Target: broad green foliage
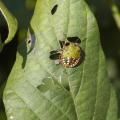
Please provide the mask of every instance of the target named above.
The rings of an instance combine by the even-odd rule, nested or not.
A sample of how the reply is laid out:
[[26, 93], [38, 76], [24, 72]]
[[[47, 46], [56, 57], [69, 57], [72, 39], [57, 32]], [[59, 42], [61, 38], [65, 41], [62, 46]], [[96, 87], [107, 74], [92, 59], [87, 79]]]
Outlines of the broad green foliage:
[[3, 46], [11, 41], [15, 34], [17, 30], [17, 21], [16, 20], [12, 15], [1, 1], [0, 2], [0, 11], [5, 18], [6, 21], [8, 25], [9, 33], [4, 43], [1, 42], [1, 38], [0, 41], [0, 50], [1, 50]]
[[0, 112], [0, 120], [6, 120], [5, 113]]
[[[114, 89], [107, 78], [106, 68], [104, 55], [100, 44], [100, 40], [98, 27], [95, 19], [89, 8], [86, 3], [82, 0], [37, 0], [36, 6], [34, 14], [31, 22], [31, 26], [35, 34], [28, 35], [28, 39], [19, 45], [15, 65], [14, 65], [8, 80], [6, 88], [4, 92], [4, 101], [8, 120], [13, 120], [11, 119], [20, 120], [110, 120], [111, 116], [111, 113], [113, 113], [112, 120], [117, 120], [117, 108], [116, 95]], [[65, 68], [61, 65], [56, 65], [53, 61], [49, 59], [49, 52], [60, 48], [59, 44], [59, 40], [64, 40], [66, 36], [70, 37], [75, 36], [79, 37], [82, 40], [80, 45], [84, 53], [84, 58], [79, 66], [74, 68]], [[52, 16], [51, 11], [57, 3], [58, 7], [56, 11]], [[34, 35], [35, 35], [36, 39], [34, 39]], [[33, 39], [29, 39], [32, 37]]]

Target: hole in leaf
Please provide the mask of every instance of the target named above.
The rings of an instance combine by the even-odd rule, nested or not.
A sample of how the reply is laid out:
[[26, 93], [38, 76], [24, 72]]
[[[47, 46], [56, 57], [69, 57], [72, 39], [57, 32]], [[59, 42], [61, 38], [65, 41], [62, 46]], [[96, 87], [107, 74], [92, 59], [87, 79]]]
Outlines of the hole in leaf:
[[52, 8], [51, 13], [53, 16], [57, 10], [58, 6], [57, 4]]
[[32, 43], [31, 42], [31, 40], [28, 40], [28, 44]]

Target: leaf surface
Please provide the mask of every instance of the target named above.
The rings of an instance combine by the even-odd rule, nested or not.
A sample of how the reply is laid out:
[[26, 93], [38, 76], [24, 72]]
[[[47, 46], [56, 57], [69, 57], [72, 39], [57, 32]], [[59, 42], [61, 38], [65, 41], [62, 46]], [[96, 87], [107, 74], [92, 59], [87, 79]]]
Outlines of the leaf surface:
[[[94, 16], [87, 5], [83, 0], [37, 0], [36, 6], [33, 17], [31, 22], [31, 26], [34, 32], [35, 33], [29, 33], [27, 40], [20, 44], [17, 55], [16, 62], [9, 77], [6, 88], [4, 94], [4, 101], [6, 109], [8, 120], [10, 120], [11, 115], [15, 120], [81, 120], [107, 120], [110, 114], [114, 109], [114, 120], [117, 120], [117, 108], [116, 104], [112, 104], [113, 102], [116, 103], [116, 99], [115, 92], [111, 92], [111, 85], [108, 79], [107, 80], [107, 75], [104, 55], [100, 43], [100, 39], [98, 27], [96, 20]], [[81, 38], [81, 42], [80, 46], [83, 52], [80, 65], [74, 68], [65, 68], [61, 65], [56, 65], [54, 61], [50, 60], [49, 56], [51, 51], [55, 50], [60, 49], [59, 40], [64, 40], [68, 37], [77, 37]]]

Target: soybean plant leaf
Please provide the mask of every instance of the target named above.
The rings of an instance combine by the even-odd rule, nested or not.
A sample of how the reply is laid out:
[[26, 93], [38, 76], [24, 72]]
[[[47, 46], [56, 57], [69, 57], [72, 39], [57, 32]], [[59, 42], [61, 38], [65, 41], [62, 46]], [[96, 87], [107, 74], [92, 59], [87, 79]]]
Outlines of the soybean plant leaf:
[[6, 118], [5, 113], [4, 113], [0, 111], [0, 120], [6, 120]]
[[[8, 120], [12, 118], [16, 120], [108, 120], [110, 116], [114, 109], [114, 120], [118, 119], [117, 118], [117, 108], [116, 95], [114, 89], [107, 78], [106, 68], [104, 55], [100, 44], [100, 40], [98, 27], [94, 16], [87, 5], [84, 0], [37, 0], [36, 6], [33, 17], [31, 22], [31, 26], [34, 32], [33, 34], [29, 28], [28, 34], [28, 38], [22, 43], [19, 46], [15, 64], [9, 77], [6, 88], [4, 92], [4, 101]], [[72, 68], [66, 68], [61, 65], [56, 65], [54, 60], [49, 59], [50, 53], [56, 52], [54, 50], [60, 49], [59, 40], [64, 40], [68, 37], [77, 37], [81, 39], [81, 49], [82, 55], [80, 61], [81, 64], [76, 67]]]
[[[10, 42], [14, 36], [17, 30], [17, 20], [15, 18], [9, 11], [2, 2], [1, 0], [0, 3], [0, 12], [4, 17], [7, 23], [9, 32], [7, 37], [5, 41], [4, 39], [4, 43], [3, 43], [1, 41], [0, 46], [4, 46], [2, 44], [6, 44]], [[1, 34], [1, 36], [2, 36], [2, 35]], [[1, 39], [0, 38], [0, 40], [1, 40]]]
[[118, 107], [118, 105], [116, 101], [118, 101], [115, 99], [117, 99], [114, 88], [112, 86], [110, 98], [110, 102], [109, 105], [110, 103], [109, 108], [107, 113], [107, 117], [106, 120], [118, 120], [118, 113], [115, 111], [118, 111], [117, 105]]

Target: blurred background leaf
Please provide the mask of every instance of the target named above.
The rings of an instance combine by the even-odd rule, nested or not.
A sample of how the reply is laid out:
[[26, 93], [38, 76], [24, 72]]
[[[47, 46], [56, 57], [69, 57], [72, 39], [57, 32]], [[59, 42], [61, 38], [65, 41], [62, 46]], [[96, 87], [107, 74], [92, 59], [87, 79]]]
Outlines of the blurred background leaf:
[[107, 0], [107, 1], [109, 5], [114, 19], [119, 30], [120, 30], [120, 14], [119, 7], [115, 1], [113, 0]]
[[[10, 70], [11, 62], [12, 64], [11, 59], [12, 58], [8, 58], [13, 54], [13, 50], [11, 55], [7, 53], [8, 52], [8, 51], [9, 45], [5, 45], [8, 44], [11, 40], [12, 42], [10, 44], [13, 42], [14, 41], [12, 41], [14, 37], [17, 30], [17, 20], [15, 18], [6, 7], [2, 2], [1, 0], [0, 3], [0, 47], [1, 45], [0, 50], [1, 51], [3, 52], [0, 52], [0, 120], [6, 120], [6, 118], [3, 102], [2, 100], [3, 92], [5, 86], [5, 82], [8, 76]], [[9, 52], [10, 53], [11, 53], [11, 51]], [[4, 50], [3, 48], [4, 46]], [[6, 49], [7, 51], [6, 53]]]
[[[9, 43], [13, 38], [14, 37], [17, 30], [17, 21], [14, 17], [5, 6], [2, 2], [1, 0], [0, 3], [0, 12], [3, 16], [4, 17], [8, 27], [8, 34], [6, 39], [2, 41], [2, 43], [3, 45]], [[1, 35], [2, 37], [2, 34]]]

